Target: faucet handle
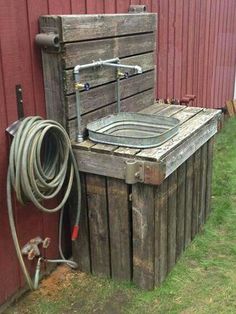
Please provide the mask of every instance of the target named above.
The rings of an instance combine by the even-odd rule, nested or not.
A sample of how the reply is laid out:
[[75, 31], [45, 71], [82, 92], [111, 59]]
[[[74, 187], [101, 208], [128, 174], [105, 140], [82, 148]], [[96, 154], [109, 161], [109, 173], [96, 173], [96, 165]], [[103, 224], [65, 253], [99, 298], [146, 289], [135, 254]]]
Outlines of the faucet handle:
[[129, 73], [127, 72], [123, 72], [125, 73], [118, 71], [118, 75], [117, 73], [118, 77], [119, 78], [123, 78], [127, 79], [129, 77]]
[[84, 85], [84, 89], [87, 91], [90, 90], [90, 85], [87, 81]]
[[83, 84], [78, 82], [75, 83], [75, 88], [76, 90], [80, 90], [85, 89], [87, 92], [90, 88], [90, 84], [87, 82]]
[[129, 78], [129, 73], [128, 72], [124, 72], [124, 77], [125, 79]]

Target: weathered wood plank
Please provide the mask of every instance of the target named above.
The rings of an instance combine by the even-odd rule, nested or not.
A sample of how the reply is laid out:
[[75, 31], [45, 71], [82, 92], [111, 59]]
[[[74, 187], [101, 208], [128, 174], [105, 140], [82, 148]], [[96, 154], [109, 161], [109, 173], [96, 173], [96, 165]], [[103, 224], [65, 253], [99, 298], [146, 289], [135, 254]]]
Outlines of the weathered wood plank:
[[[83, 150], [74, 149], [75, 157], [78, 165], [79, 171], [115, 178], [120, 179], [126, 179], [126, 162], [135, 159], [133, 158], [127, 158], [122, 156], [118, 156], [107, 154], [103, 154], [95, 152]], [[144, 161], [146, 162], [143, 165], [143, 182], [146, 184], [159, 185], [163, 180], [165, 168], [164, 168], [162, 163]]]
[[211, 203], [212, 185], [212, 179], [213, 161], [213, 154], [214, 138], [212, 138], [208, 141], [207, 146], [207, 172], [206, 191], [206, 208], [205, 219], [207, 219], [211, 211]]
[[154, 104], [140, 111], [140, 113], [151, 114], [156, 114], [160, 111], [164, 109], [168, 106], [170, 105], [162, 103], [161, 104], [159, 103], [154, 103]]
[[131, 267], [132, 263], [131, 256], [131, 235], [130, 231], [131, 227], [130, 214], [130, 209], [128, 197], [129, 197], [128, 186], [123, 181], [116, 179], [111, 178], [107, 178], [107, 192], [108, 198], [109, 220], [110, 241], [111, 257], [111, 270], [112, 278], [120, 280], [131, 281]]
[[114, 145], [110, 145], [99, 143], [91, 147], [91, 151], [92, 151], [100, 153], [104, 153], [108, 154], [113, 152], [113, 151], [118, 147]]
[[123, 58], [129, 56], [146, 53], [154, 50], [155, 44], [155, 33], [148, 33], [146, 34], [141, 34], [122, 37], [118, 37], [102, 39], [98, 39], [80, 42], [68, 43], [63, 46], [62, 58], [64, 65], [66, 69], [71, 68], [79, 64], [91, 63], [92, 60], [97, 60], [101, 59], [103, 60], [110, 59], [116, 57]]
[[155, 283], [154, 280], [155, 273], [154, 264], [154, 236], [155, 232], [154, 199], [154, 191], [152, 186], [139, 184], [132, 185], [132, 201], [133, 199], [132, 207], [133, 229], [133, 282], [142, 288], [147, 289], [153, 289]]
[[192, 219], [192, 240], [198, 232], [198, 223], [199, 215], [200, 195], [200, 175], [201, 177], [200, 170], [200, 165], [201, 151], [199, 148], [194, 155], [194, 163], [193, 168], [194, 172], [193, 191], [193, 200]]
[[177, 194], [176, 196], [177, 190], [177, 173], [175, 170], [168, 178], [168, 242], [168, 271], [169, 273], [174, 266], [176, 262], [176, 200]]
[[120, 147], [118, 148], [114, 151], [114, 155], [126, 157], [134, 157], [140, 150], [141, 149], [132, 148], [124, 147]]
[[[159, 147], [142, 150], [137, 156], [144, 159], [155, 160], [163, 159], [165, 155], [175, 149], [179, 145], [184, 142], [200, 129], [211, 120], [217, 119], [220, 115], [220, 111], [218, 110], [206, 109], [201, 111], [196, 115], [195, 115], [190, 119], [184, 123], [180, 126], [178, 134], [169, 140]], [[181, 113], [183, 112], [185, 111], [181, 111]]]
[[148, 32], [152, 32], [156, 30], [156, 14], [109, 14], [101, 15], [73, 15], [51, 16], [41, 16], [40, 21], [41, 31], [47, 32], [48, 27], [44, 27], [44, 25], [50, 26], [52, 22], [53, 23], [59, 23], [58, 33], [60, 34], [60, 40], [63, 42], [70, 42], [86, 40], [90, 39], [110, 37], [132, 34], [143, 33]]
[[178, 113], [179, 112], [180, 112], [186, 108], [186, 106], [174, 105], [170, 105], [168, 106], [162, 110], [157, 113], [159, 115], [165, 116], [167, 117], [171, 117], [173, 115]]
[[156, 188], [155, 197], [155, 283], [156, 285], [164, 281], [165, 277], [166, 277], [168, 268], [167, 251], [168, 246], [167, 239], [168, 232], [167, 225], [168, 220], [167, 219], [167, 206], [168, 202], [167, 195], [167, 179], [161, 185]]
[[60, 123], [65, 127], [66, 125], [66, 121], [64, 95], [62, 85], [63, 87], [63, 78], [61, 65], [60, 61], [60, 57], [56, 54], [49, 54], [42, 51], [42, 60], [43, 64], [44, 82], [45, 95], [46, 105], [46, 110], [47, 118], [55, 120]]
[[208, 159], [207, 152], [207, 143], [205, 143], [201, 148], [201, 156], [200, 175], [201, 175], [200, 180], [200, 203], [199, 214], [199, 218], [198, 222], [199, 222], [198, 230], [202, 230], [201, 229], [205, 221], [205, 216], [206, 196], [206, 190], [207, 170], [207, 157]]
[[86, 150], [90, 150], [92, 146], [94, 146], [96, 143], [93, 142], [88, 139], [80, 143], [74, 142], [72, 143], [73, 149], [79, 149]]
[[[91, 89], [88, 91], [82, 91], [80, 95], [81, 115], [97, 109], [116, 102], [116, 83], [114, 82], [109, 84], [104, 85]], [[145, 73], [138, 75], [130, 77], [127, 79], [122, 79], [120, 82], [121, 100], [125, 98], [129, 97], [147, 90], [153, 88], [154, 84], [154, 74], [153, 70]], [[75, 94], [65, 97], [65, 100], [67, 108], [67, 118], [70, 119], [76, 117], [76, 103]]]
[[185, 162], [176, 170], [177, 172], [177, 196], [176, 217], [176, 258], [178, 258], [182, 253], [184, 249], [185, 237], [185, 196], [186, 176], [186, 164]]
[[176, 118], [180, 121], [181, 125], [182, 124], [193, 117], [194, 116], [199, 113], [199, 112], [204, 110], [203, 108], [193, 107], [186, 107], [183, 111], [179, 112], [178, 112], [173, 116]]
[[[134, 112], [138, 111], [143, 108], [152, 104], [153, 102], [154, 95], [154, 91], [155, 90], [151, 89], [138, 94], [137, 94], [133, 96], [122, 100], [121, 103], [121, 111], [126, 111]], [[111, 114], [115, 113], [116, 111], [117, 104], [113, 102], [113, 104], [103, 107], [95, 111], [93, 111], [82, 116], [81, 122], [83, 127], [85, 128], [87, 124], [88, 123]], [[76, 135], [77, 121], [78, 120], [75, 119], [67, 121], [67, 130], [71, 139], [75, 141]]]
[[[91, 272], [90, 248], [90, 241], [88, 221], [88, 211], [87, 207], [86, 188], [86, 175], [82, 173], [80, 173], [81, 183], [81, 206], [80, 225], [79, 236], [77, 240], [73, 241], [72, 242], [73, 257], [76, 262], [78, 263], [79, 267], [80, 270], [84, 272]], [[71, 208], [70, 213], [71, 211], [71, 221], [74, 221], [75, 212], [75, 208], [73, 202], [76, 199], [74, 198], [70, 204]], [[75, 190], [75, 196], [77, 192]]]
[[89, 227], [90, 235], [91, 263], [92, 273], [97, 274], [103, 275], [110, 276], [110, 253], [109, 234], [107, 206], [106, 187], [106, 179], [100, 176], [87, 174], [86, 178], [87, 190], [87, 203], [88, 207]]
[[188, 138], [179, 145], [175, 150], [171, 151], [171, 153], [161, 159], [166, 163], [166, 177], [170, 174], [176, 169], [186, 160], [197, 150], [209, 139], [217, 133], [217, 120], [212, 120], [201, 128], [198, 132], [194, 133], [191, 138]]
[[[91, 88], [94, 87], [112, 82], [116, 79], [116, 69], [112, 67], [107, 67], [103, 66], [103, 67], [85, 69], [80, 71], [81, 83], [89, 82]], [[143, 72], [149, 71], [154, 69], [154, 53], [150, 52], [145, 54], [132, 56], [121, 59], [121, 64], [134, 65], [138, 65], [142, 67]], [[65, 94], [70, 94], [75, 92], [74, 85], [74, 78], [72, 70], [65, 70], [64, 73], [64, 88]], [[132, 75], [135, 73], [132, 69], [127, 71]]]
[[186, 207], [185, 216], [185, 248], [190, 244], [192, 236], [192, 217], [193, 199], [193, 192], [194, 194], [193, 188], [193, 184], [194, 176], [193, 172], [194, 156], [191, 156], [186, 162], [186, 176], [185, 199]]

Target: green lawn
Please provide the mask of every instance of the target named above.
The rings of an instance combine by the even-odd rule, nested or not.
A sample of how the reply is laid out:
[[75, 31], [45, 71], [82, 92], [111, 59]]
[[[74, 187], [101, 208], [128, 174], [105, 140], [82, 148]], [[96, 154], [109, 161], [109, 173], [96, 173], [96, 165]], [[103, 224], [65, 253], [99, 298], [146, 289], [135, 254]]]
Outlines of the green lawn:
[[6, 313], [51, 313], [109, 313], [113, 314], [120, 313], [201, 313], [236, 313], [236, 119], [230, 119], [221, 133], [217, 136], [215, 150], [212, 203], [213, 211], [201, 234], [199, 234], [188, 248], [162, 286], [151, 292], [144, 292], [129, 284], [118, 284], [112, 281], [78, 273], [64, 272], [50, 286], [50, 282], [43, 283], [43, 288], [26, 296], [16, 305], [10, 308]]

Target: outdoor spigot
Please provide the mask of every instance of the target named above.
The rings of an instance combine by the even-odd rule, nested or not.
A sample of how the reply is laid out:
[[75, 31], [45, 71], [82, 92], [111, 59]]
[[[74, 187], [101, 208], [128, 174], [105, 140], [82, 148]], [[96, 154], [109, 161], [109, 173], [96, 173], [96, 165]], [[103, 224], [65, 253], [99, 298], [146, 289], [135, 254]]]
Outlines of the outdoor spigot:
[[90, 88], [90, 84], [87, 82], [83, 84], [82, 83], [76, 82], [75, 85], [75, 89], [78, 90], [85, 89], [87, 92]]
[[117, 75], [119, 79], [120, 78], [125, 78], [126, 80], [129, 76], [129, 73], [127, 72], [123, 72], [125, 73], [118, 71]]

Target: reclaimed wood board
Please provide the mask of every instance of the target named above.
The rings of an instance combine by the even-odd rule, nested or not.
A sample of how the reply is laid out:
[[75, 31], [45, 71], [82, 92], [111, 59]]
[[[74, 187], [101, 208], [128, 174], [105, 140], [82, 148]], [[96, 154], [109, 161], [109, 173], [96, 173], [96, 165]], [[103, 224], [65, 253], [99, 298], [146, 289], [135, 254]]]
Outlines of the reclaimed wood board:
[[186, 212], [185, 207], [185, 202], [186, 174], [186, 162], [185, 162], [176, 170], [177, 172], [177, 193], [176, 214], [176, 258], [178, 258], [182, 253], [184, 249], [185, 243], [185, 216]]
[[211, 211], [211, 200], [212, 184], [212, 180], [213, 162], [213, 153], [214, 137], [210, 139], [207, 144], [207, 172], [206, 191], [206, 202], [205, 215], [205, 219], [208, 218], [209, 215]]
[[156, 29], [156, 14], [148, 13], [143, 14], [117, 14], [83, 15], [66, 15], [54, 16], [46, 15], [40, 17], [41, 32], [47, 32], [50, 26], [50, 30], [57, 31], [60, 36], [60, 40], [63, 42], [70, 42], [81, 41], [91, 39], [113, 37], [131, 34], [154, 32]]
[[133, 249], [133, 282], [142, 288], [148, 290], [153, 289], [155, 284], [154, 279], [155, 266], [154, 265], [154, 251], [155, 220], [154, 205], [155, 207], [154, 196], [154, 191], [152, 186], [139, 184], [135, 184], [132, 188], [132, 215]]
[[168, 254], [167, 261], [167, 268], [169, 273], [174, 266], [176, 262], [176, 221], [177, 191], [177, 173], [175, 170], [168, 178], [168, 211], [167, 216], [168, 221], [167, 234], [168, 234], [167, 239], [167, 243], [168, 247], [167, 250]]
[[105, 178], [97, 175], [86, 174], [87, 196], [87, 200], [88, 212], [90, 239], [91, 261], [91, 269], [93, 274], [100, 275], [110, 276], [111, 272], [110, 263], [110, 250], [109, 233], [108, 216], [107, 201], [106, 180]]
[[193, 168], [194, 160], [194, 156], [191, 156], [186, 162], [186, 177], [185, 196], [185, 244], [185, 248], [190, 244], [192, 237], [192, 217], [193, 199], [193, 195], [194, 191], [193, 188], [194, 172]]
[[89, 63], [93, 60], [104, 59], [110, 59], [115, 56], [119, 56], [119, 58], [124, 58], [128, 56], [147, 53], [154, 50], [154, 33], [153, 32], [149, 33], [120, 37], [115, 37], [102, 39], [98, 39], [85, 41], [77, 41], [72, 43], [68, 43], [64, 44], [62, 54], [62, 58], [64, 62], [65, 69], [69, 69], [74, 67], [75, 65]]
[[132, 241], [130, 232], [131, 228], [131, 223], [130, 219], [131, 211], [129, 199], [129, 189], [127, 185], [122, 180], [107, 178], [107, 189], [108, 205], [109, 225], [110, 245], [111, 267], [111, 277], [118, 280], [129, 281], [131, 280], [132, 270], [131, 241]]
[[166, 277], [168, 270], [168, 245], [167, 241], [168, 237], [168, 208], [167, 179], [156, 189], [155, 202], [155, 259], [155, 284], [157, 285], [163, 282]]

